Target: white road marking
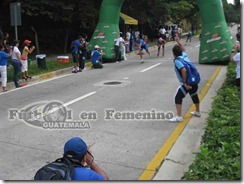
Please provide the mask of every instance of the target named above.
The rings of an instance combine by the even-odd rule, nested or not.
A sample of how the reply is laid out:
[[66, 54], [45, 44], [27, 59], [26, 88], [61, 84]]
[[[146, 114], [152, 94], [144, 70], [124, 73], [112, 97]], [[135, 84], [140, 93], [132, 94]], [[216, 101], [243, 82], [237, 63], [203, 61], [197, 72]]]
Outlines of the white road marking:
[[130, 78], [126, 77], [124, 78], [122, 79], [124, 80], [128, 80]]
[[161, 63], [157, 63], [159, 64], [156, 64], [148, 68], [141, 71], [139, 72], [143, 72], [142, 73], [147, 71], [160, 65], [161, 65]]
[[[96, 92], [93, 92], [89, 93], [80, 97], [70, 101], [62, 105], [65, 107], [66, 107], [73, 104], [86, 98], [95, 94], [96, 94]], [[60, 105], [59, 107], [56, 107], [45, 113], [41, 114], [41, 116], [39, 116], [39, 120], [40, 119], [46, 116], [59, 110], [60, 109]], [[36, 116], [35, 118], [37, 118]]]
[[28, 85], [18, 88], [12, 89], [6, 92], [2, 93], [0, 93], [0, 95], [2, 95], [13, 92], [19, 90], [30, 87], [34, 86], [47, 82], [58, 79], [66, 77], [70, 75], [74, 75], [72, 74], [67, 74], [65, 75], [64, 75], [56, 77], [49, 79], [48, 79], [41, 81], [36, 81], [31, 84], [26, 84]]
[[95, 94], [96, 94], [96, 92], [93, 92], [89, 93], [80, 97], [70, 101], [64, 104], [62, 104], [66, 107], [77, 102], [82, 100]]

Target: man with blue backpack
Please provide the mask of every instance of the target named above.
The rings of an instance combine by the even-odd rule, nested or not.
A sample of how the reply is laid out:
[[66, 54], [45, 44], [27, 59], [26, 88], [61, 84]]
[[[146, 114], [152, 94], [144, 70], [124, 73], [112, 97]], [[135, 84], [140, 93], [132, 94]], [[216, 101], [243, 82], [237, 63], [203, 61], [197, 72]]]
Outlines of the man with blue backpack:
[[175, 97], [175, 102], [176, 106], [177, 114], [174, 118], [170, 119], [170, 121], [175, 122], [179, 122], [183, 121], [182, 112], [182, 102], [184, 97], [189, 93], [194, 104], [195, 104], [196, 110], [190, 113], [194, 116], [199, 117], [201, 116], [200, 111], [200, 104], [197, 92], [198, 88], [198, 84], [200, 81], [200, 77], [199, 73], [193, 63], [191, 63], [190, 59], [189, 59], [185, 49], [181, 43], [179, 37], [176, 37], [175, 40], [178, 44], [174, 46], [172, 50], [174, 57], [174, 68], [178, 79], [181, 84], [181, 85], [177, 90]]
[[57, 160], [46, 165], [37, 171], [34, 177], [34, 180], [90, 180], [109, 180], [109, 178], [103, 170], [94, 162], [94, 158], [90, 149], [82, 139], [78, 137], [73, 137], [66, 142], [64, 146], [64, 153], [62, 158], [57, 159]]

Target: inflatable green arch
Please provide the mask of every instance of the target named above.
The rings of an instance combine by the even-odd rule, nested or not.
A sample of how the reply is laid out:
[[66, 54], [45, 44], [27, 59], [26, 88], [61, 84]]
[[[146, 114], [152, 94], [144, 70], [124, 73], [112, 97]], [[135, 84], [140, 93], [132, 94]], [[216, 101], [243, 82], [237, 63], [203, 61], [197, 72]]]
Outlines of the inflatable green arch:
[[[199, 63], [209, 63], [224, 62], [229, 61], [230, 57], [232, 41], [230, 32], [225, 20], [224, 15], [222, 1], [220, 0], [197, 0], [198, 5], [200, 9], [201, 17], [202, 17], [203, 29], [201, 39], [201, 44], [199, 58]], [[103, 57], [106, 60], [114, 60], [115, 56], [114, 45], [117, 37], [119, 33], [119, 23], [120, 11], [123, 4], [125, 0], [103, 0], [100, 11], [99, 20], [98, 24], [91, 38], [89, 48], [90, 50], [94, 49], [94, 45], [99, 45], [102, 49], [105, 54]]]
[[90, 43], [88, 49], [93, 50], [95, 45], [99, 45], [102, 50], [103, 50], [104, 54], [103, 58], [109, 61], [114, 60], [115, 56], [114, 46], [115, 44], [115, 40], [120, 33], [119, 29], [119, 25], [120, 11], [123, 4], [125, 0], [103, 0], [101, 6], [98, 24], [91, 38]]
[[232, 40], [229, 28], [228, 27], [224, 16], [224, 12], [223, 5], [221, 0], [197, 0], [197, 1], [202, 19], [203, 28], [201, 36], [201, 44], [199, 56], [199, 63], [224, 63], [229, 61], [230, 59], [231, 52], [232, 48]]

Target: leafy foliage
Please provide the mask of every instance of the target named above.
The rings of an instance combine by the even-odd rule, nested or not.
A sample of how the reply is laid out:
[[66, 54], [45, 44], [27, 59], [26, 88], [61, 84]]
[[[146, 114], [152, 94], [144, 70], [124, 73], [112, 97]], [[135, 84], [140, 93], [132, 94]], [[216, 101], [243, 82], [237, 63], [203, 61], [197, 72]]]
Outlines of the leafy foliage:
[[[47, 49], [55, 48], [54, 50], [59, 49], [65, 45], [64, 40], [69, 42], [76, 38], [78, 34], [87, 34], [89, 40], [98, 22], [100, 7], [102, 0], [41, 0], [37, 1], [25, 0], [20, 0], [17, 2], [21, 2], [22, 10], [22, 25], [18, 29], [20, 37], [20, 40], [27, 39], [25, 38], [34, 40], [34, 36], [31, 27], [37, 29], [41, 47]], [[169, 21], [178, 24], [185, 20], [193, 24], [197, 25], [201, 24], [200, 19], [199, 12], [196, 0], [142, 0], [138, 1], [132, 0], [126, 0], [122, 7], [122, 12], [138, 20], [139, 24], [138, 29], [144, 34], [151, 35], [155, 35], [154, 31], [158, 27]], [[10, 3], [16, 2], [16, 0], [0, 0], [0, 29], [9, 32], [12, 40], [15, 33], [14, 28], [10, 26]], [[227, 0], [222, 0], [225, 10], [226, 20], [230, 22], [240, 20], [240, 0], [235, 0], [236, 5], [227, 4]], [[136, 29], [138, 27], [132, 27]]]
[[207, 120], [207, 125], [205, 129], [205, 133], [202, 138], [201, 151], [198, 155], [197, 153], [194, 163], [190, 167], [188, 172], [186, 172], [182, 179], [185, 180], [240, 180], [241, 175], [240, 148], [241, 131], [240, 124], [240, 93], [237, 88], [234, 84], [231, 79], [235, 79], [235, 72], [234, 67], [236, 65], [230, 64], [228, 68], [227, 79], [226, 81], [218, 92], [216, 97], [215, 97], [212, 105], [212, 109]]

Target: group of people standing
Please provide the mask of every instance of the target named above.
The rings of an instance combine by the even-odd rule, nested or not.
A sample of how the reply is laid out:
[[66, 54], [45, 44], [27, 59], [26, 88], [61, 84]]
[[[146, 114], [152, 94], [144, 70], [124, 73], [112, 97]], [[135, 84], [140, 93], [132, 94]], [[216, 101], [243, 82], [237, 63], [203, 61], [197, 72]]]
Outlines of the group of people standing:
[[[138, 47], [140, 58], [142, 64], [144, 62], [143, 57], [142, 51], [145, 50], [149, 55], [150, 57], [150, 53], [148, 49], [147, 39], [142, 37], [139, 32], [131, 32], [131, 29], [126, 32], [126, 35], [125, 40], [122, 36], [122, 34], [121, 32], [115, 40], [115, 62], [119, 63], [122, 59], [121, 60], [121, 56], [125, 59], [123, 60], [127, 60], [126, 55], [126, 51], [129, 52], [135, 51], [134, 50], [134, 46], [137, 45]], [[130, 49], [126, 49], [127, 46]]]
[[166, 40], [167, 39], [172, 39], [174, 41], [176, 37], [182, 38], [181, 37], [182, 33], [182, 30], [180, 26], [168, 26], [167, 30], [165, 27], [160, 28], [159, 31], [159, 37], [161, 37]]
[[30, 47], [31, 41], [29, 40], [25, 40], [24, 43], [22, 54], [21, 53], [19, 49], [20, 41], [18, 40], [14, 40], [12, 47], [9, 42], [9, 34], [5, 33], [3, 39], [0, 44], [0, 70], [1, 80], [3, 91], [3, 93], [7, 91], [6, 87], [7, 81], [7, 71], [8, 61], [10, 61], [10, 64], [13, 66], [14, 72], [13, 80], [16, 88], [21, 87], [18, 80], [19, 72], [22, 71], [22, 79], [24, 80], [31, 79], [31, 76], [28, 75], [28, 54], [31, 54], [35, 48], [35, 46]]

